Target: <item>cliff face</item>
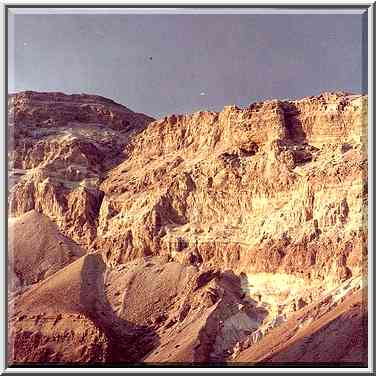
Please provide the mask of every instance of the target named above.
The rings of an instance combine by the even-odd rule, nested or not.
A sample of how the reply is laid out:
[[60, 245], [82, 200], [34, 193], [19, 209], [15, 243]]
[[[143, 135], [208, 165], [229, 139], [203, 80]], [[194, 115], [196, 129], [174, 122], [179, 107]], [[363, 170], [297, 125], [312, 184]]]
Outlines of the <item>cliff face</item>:
[[[17, 217], [33, 209], [45, 215], [58, 225], [61, 232], [83, 246], [88, 253], [97, 252], [102, 255], [107, 268], [115, 268], [137, 258], [149, 256], [162, 256], [173, 262], [201, 270], [232, 270], [240, 279], [247, 294], [259, 296], [268, 304], [269, 313], [280, 310], [285, 312], [312, 301], [324, 291], [367, 272], [367, 97], [338, 92], [292, 101], [275, 100], [252, 104], [244, 110], [230, 105], [219, 112], [200, 112], [188, 115], [172, 115], [156, 121], [145, 115], [135, 113], [109, 100], [97, 96], [26, 92], [9, 96], [10, 143], [9, 150], [10, 190], [9, 201], [10, 215]], [[150, 359], [160, 359], [160, 354], [151, 354]]]
[[108, 263], [114, 265], [144, 255], [168, 254], [179, 261], [234, 269], [245, 272], [256, 271], [302, 274], [309, 278], [342, 278], [361, 271], [366, 246], [364, 229], [367, 194], [366, 126], [367, 102], [365, 97], [336, 93], [289, 102], [273, 101], [253, 104], [244, 110], [231, 105], [219, 113], [201, 112], [190, 115], [173, 115], [152, 123], [148, 116], [136, 114], [100, 96], [25, 93], [10, 97], [11, 136], [15, 137], [9, 160], [16, 183], [11, 189], [10, 208], [12, 214], [17, 216], [34, 208], [54, 220], [63, 232], [90, 250], [101, 249]]
[[10, 96], [8, 101], [9, 111], [9, 154], [10, 192], [9, 209], [11, 214], [16, 216], [33, 209], [46, 215], [56, 222], [64, 233], [87, 247], [95, 240], [99, 211], [104, 194], [99, 188], [99, 184], [107, 170], [124, 159], [124, 148], [131, 136], [139, 132], [153, 119], [145, 115], [135, 113], [122, 106], [102, 97], [86, 95], [67, 95], [59, 93], [43, 93], [25, 92]]

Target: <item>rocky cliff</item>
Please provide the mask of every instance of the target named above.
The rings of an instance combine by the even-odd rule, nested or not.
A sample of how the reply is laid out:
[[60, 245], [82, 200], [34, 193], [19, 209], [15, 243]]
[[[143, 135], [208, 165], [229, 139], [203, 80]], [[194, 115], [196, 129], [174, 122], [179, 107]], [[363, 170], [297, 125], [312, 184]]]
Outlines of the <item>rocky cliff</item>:
[[112, 101], [101, 97], [88, 95], [67, 95], [60, 93], [46, 93], [25, 92], [9, 96], [9, 155], [10, 195], [9, 208], [11, 215], [19, 215], [33, 209], [51, 218], [63, 232], [88, 248], [96, 238], [96, 230], [98, 226], [98, 214], [102, 203], [103, 195], [99, 185], [108, 170], [126, 158], [124, 149], [132, 136], [143, 130], [148, 123], [154, 119], [145, 115], [135, 113]]
[[[63, 234], [78, 243], [90, 254], [100, 255], [108, 272], [142, 258], [162, 257], [168, 265], [178, 265], [198, 273], [216, 273], [216, 289], [228, 292], [219, 301], [229, 301], [236, 307], [240, 302], [221, 274], [230, 270], [245, 295], [263, 304], [255, 321], [269, 320], [276, 315], [301, 309], [347, 281], [367, 274], [367, 97], [338, 92], [290, 101], [275, 100], [252, 104], [245, 108], [227, 106], [221, 111], [168, 116], [159, 120], [132, 111], [110, 100], [98, 96], [24, 92], [9, 96], [9, 215], [18, 217], [31, 210], [41, 213], [55, 223]], [[219, 323], [238, 313], [212, 307], [204, 315], [207, 319], [189, 332], [195, 338], [204, 336], [202, 350], [190, 352], [190, 361], [222, 360], [243, 335], [238, 333], [256, 328], [245, 319], [239, 319], [244, 327], [225, 331], [220, 342], [216, 335], [221, 331]], [[135, 360], [166, 361], [165, 354], [156, 348], [150, 354], [132, 355]], [[189, 294], [189, 302], [198, 298]], [[174, 354], [175, 361], [184, 359]], [[160, 313], [164, 317], [167, 305]]]

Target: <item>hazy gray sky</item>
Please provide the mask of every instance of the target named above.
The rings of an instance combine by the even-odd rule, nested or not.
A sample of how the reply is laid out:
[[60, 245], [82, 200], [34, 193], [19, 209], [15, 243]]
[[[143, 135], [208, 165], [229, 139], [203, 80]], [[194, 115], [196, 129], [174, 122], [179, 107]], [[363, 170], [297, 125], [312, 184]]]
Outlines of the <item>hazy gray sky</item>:
[[32, 90], [99, 94], [119, 102], [133, 110], [159, 117], [171, 113], [185, 113], [204, 109], [221, 110], [225, 104], [247, 105], [255, 101], [273, 98], [296, 98], [317, 94], [323, 91], [344, 90], [358, 93], [367, 90], [362, 79], [364, 55], [364, 15], [358, 14], [149, 14], [91, 14], [86, 9], [87, 14], [37, 14], [35, 9], [33, 14], [9, 14], [9, 91]]

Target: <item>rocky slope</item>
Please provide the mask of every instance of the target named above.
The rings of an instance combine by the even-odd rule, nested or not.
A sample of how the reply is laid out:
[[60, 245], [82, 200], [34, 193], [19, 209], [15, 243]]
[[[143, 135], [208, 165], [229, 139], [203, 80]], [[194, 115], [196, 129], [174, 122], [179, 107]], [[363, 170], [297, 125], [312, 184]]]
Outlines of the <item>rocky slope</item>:
[[56, 225], [43, 215], [33, 210], [18, 217], [10, 219], [8, 228], [9, 234], [8, 243], [9, 261], [8, 265], [9, 281], [9, 291], [15, 293], [24, 290], [29, 286], [46, 278], [85, 254], [83, 249], [70, 239], [60, 233]]
[[11, 310], [9, 351], [15, 364], [52, 362], [59, 363], [92, 363], [179, 362], [199, 362], [208, 361], [208, 353], [220, 321], [237, 313], [241, 290], [236, 276], [231, 273], [221, 273], [214, 271], [199, 272], [194, 266], [185, 266], [162, 257], [140, 259], [112, 269], [106, 267], [99, 252], [81, 258], [10, 301]]
[[[63, 234], [80, 244], [88, 254], [49, 277], [40, 274], [39, 283], [14, 299], [12, 353], [15, 362], [199, 362], [293, 362], [303, 359], [295, 353], [292, 341], [276, 356], [266, 344], [257, 358], [244, 350], [244, 342], [253, 347], [257, 330], [270, 331], [270, 335], [261, 338], [260, 345], [285, 321], [292, 325], [307, 306], [319, 306], [324, 296], [335, 296], [334, 290], [367, 274], [367, 97], [338, 92], [292, 101], [275, 100], [252, 104], [244, 109], [229, 105], [221, 111], [169, 116], [156, 121], [99, 96], [26, 92], [9, 96], [9, 168], [10, 178], [9, 213], [15, 219], [34, 209], [55, 223]], [[63, 282], [82, 286], [69, 298], [77, 300], [74, 309], [41, 303]], [[59, 325], [51, 327], [44, 321], [20, 320], [29, 305], [46, 314], [63, 315]], [[96, 270], [91, 276], [99, 293], [88, 302], [79, 291], [85, 288], [87, 262]], [[347, 353], [340, 358], [334, 353], [324, 361], [365, 363], [366, 343], [365, 339], [353, 358]], [[70, 315], [83, 315], [89, 335], [63, 337], [73, 326]], [[332, 315], [338, 305], [331, 305], [325, 324], [353, 314], [351, 304], [343, 303], [342, 313]], [[43, 339], [50, 352], [36, 353], [30, 349], [36, 345], [28, 338], [30, 331]], [[308, 334], [320, 332], [319, 316], [309, 314], [315, 324]], [[78, 343], [85, 347], [81, 355], [65, 350]], [[354, 332], [359, 337], [366, 313], [358, 313], [359, 323]], [[344, 288], [343, 302], [350, 301], [354, 290]], [[48, 347], [56, 336], [62, 343]], [[308, 335], [298, 338], [294, 332], [295, 344]], [[365, 312], [366, 303], [360, 302], [361, 311]], [[86, 350], [93, 345], [98, 353]], [[356, 288], [365, 288], [363, 280]]]
[[288, 320], [276, 328], [270, 328], [270, 330], [259, 330], [265, 335], [260, 335], [257, 341], [252, 342], [248, 339], [238, 343], [232, 356], [232, 363], [249, 363], [278, 365], [291, 364], [303, 366], [308, 364], [313, 365], [322, 365], [337, 366], [341, 365], [356, 366], [360, 363], [367, 364], [367, 343], [367, 295], [366, 290], [362, 288], [362, 282], [360, 278], [348, 281], [313, 303], [291, 315]]

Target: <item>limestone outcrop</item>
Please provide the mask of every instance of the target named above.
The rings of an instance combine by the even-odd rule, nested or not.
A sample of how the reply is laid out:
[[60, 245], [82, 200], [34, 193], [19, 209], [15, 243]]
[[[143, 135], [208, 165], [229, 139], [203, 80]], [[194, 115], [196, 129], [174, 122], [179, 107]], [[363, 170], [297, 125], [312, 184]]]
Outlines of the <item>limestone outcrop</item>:
[[[182, 115], [170, 115], [157, 120], [97, 95], [24, 92], [9, 96], [9, 216], [15, 223], [28, 216], [41, 216], [86, 255], [65, 259], [66, 248], [45, 250], [31, 242], [33, 252], [50, 260], [51, 270], [16, 271], [35, 284], [14, 298], [15, 314], [12, 320], [12, 348], [31, 348], [36, 344], [27, 340], [34, 324], [21, 318], [26, 307], [34, 306], [48, 314], [50, 308], [39, 306], [54, 289], [75, 282], [82, 290], [88, 278], [94, 278], [99, 294], [88, 303], [83, 296], [71, 295], [77, 302], [67, 307], [53, 306], [51, 316], [62, 315], [61, 324], [50, 328], [46, 323], [32, 339], [43, 345], [72, 327], [75, 315], [84, 315], [83, 337], [61, 337], [50, 352], [16, 351], [13, 359], [17, 362], [96, 362], [189, 362], [196, 363], [236, 361], [293, 361], [295, 350], [280, 346], [278, 355], [270, 353], [266, 340], [256, 330], [278, 333], [277, 322], [293, 323], [304, 312], [316, 322], [315, 310], [332, 290], [361, 279], [367, 274], [367, 209], [368, 203], [367, 128], [368, 96], [340, 92], [326, 93], [297, 100], [273, 100], [250, 104], [246, 107], [227, 106], [220, 112], [205, 111]], [[349, 315], [357, 315], [356, 330], [348, 329], [348, 333], [358, 333], [365, 316], [359, 309], [365, 307], [353, 290], [346, 288], [342, 308], [331, 307], [322, 325], [332, 322], [335, 329]], [[257, 357], [243, 347], [245, 342], [252, 345], [255, 337], [262, 338]], [[65, 349], [82, 342], [84, 346], [80, 356]], [[50, 256], [49, 252], [61, 252], [64, 262]], [[342, 359], [357, 360], [344, 351]], [[318, 327], [313, 326], [308, 333], [314, 337]], [[366, 291], [363, 284], [356, 289]]]

